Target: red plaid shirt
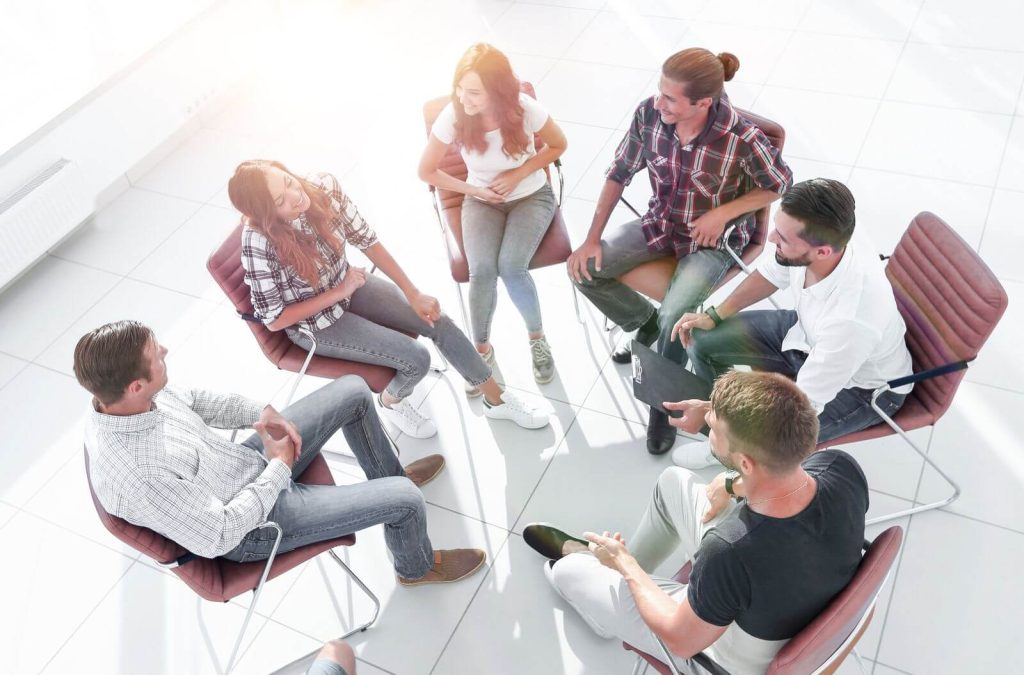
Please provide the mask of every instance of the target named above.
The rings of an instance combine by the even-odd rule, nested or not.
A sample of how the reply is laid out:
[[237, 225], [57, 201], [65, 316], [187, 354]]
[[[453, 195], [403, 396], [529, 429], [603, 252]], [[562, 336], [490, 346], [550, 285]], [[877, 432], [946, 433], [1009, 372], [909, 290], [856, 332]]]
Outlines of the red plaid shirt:
[[[647, 168], [653, 194], [641, 222], [649, 250], [654, 251], [673, 251], [677, 259], [700, 249], [691, 238], [687, 224], [713, 209], [758, 188], [782, 194], [793, 184], [792, 172], [782, 159], [780, 153], [760, 129], [740, 116], [724, 94], [709, 110], [709, 122], [703, 131], [687, 145], [680, 145], [673, 125], [665, 124], [654, 107], [654, 97], [647, 99], [636, 109], [631, 126], [616, 150], [615, 159], [606, 174], [607, 178], [626, 185], [641, 168]], [[754, 213], [748, 213], [728, 223], [737, 226], [727, 243], [739, 252], [749, 243], [754, 223]], [[718, 244], [720, 249], [727, 244], [724, 240]]]
[[[318, 237], [317, 246], [325, 262], [319, 269], [319, 279], [316, 287], [311, 286], [290, 266], [282, 262], [274, 246], [267, 237], [248, 226], [243, 227], [241, 256], [245, 282], [250, 288], [251, 301], [256, 314], [265, 324], [269, 324], [279, 317], [287, 305], [309, 299], [341, 283], [350, 269], [343, 244], [350, 243], [363, 250], [378, 242], [375, 232], [359, 213], [355, 205], [343, 191], [336, 177], [328, 173], [318, 173], [306, 178], [328, 194], [334, 214], [333, 226], [335, 235], [343, 242], [340, 254], [336, 254], [329, 244]], [[314, 332], [329, 327], [341, 317], [348, 304], [348, 300], [332, 305], [296, 323]], [[292, 226], [307, 235], [316, 236], [304, 213], [292, 222]]]

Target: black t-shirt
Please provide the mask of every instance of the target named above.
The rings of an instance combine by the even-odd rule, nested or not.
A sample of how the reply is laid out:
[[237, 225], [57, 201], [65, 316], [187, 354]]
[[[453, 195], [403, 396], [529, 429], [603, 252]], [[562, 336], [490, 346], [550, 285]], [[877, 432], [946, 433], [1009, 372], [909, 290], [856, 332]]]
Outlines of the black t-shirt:
[[699, 618], [714, 625], [725, 626], [735, 621], [748, 635], [765, 640], [790, 639], [816, 617], [851, 580], [860, 562], [868, 503], [867, 481], [860, 467], [849, 454], [836, 450], [814, 452], [803, 464], [804, 469], [817, 480], [817, 493], [809, 505], [798, 514], [788, 518], [773, 518], [758, 514], [744, 505], [705, 535], [696, 554], [688, 588], [688, 601]]

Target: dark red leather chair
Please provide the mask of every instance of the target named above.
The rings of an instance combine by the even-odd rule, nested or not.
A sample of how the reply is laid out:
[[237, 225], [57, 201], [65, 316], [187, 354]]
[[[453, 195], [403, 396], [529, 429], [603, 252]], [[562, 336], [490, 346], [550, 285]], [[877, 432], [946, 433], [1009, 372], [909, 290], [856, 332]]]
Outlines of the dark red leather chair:
[[[370, 620], [352, 629], [341, 638], [365, 630], [376, 621], [380, 607], [380, 601], [334, 551], [334, 547], [355, 545], [355, 534], [310, 545], [277, 555], [277, 547], [280, 543], [281, 531], [277, 524], [269, 521], [256, 528], [271, 527], [277, 530], [277, 540], [271, 555], [266, 561], [239, 563], [222, 558], [208, 559], [191, 554], [178, 544], [147, 528], [138, 526], [108, 513], [101, 504], [92, 488], [89, 466], [89, 457], [86, 451], [85, 460], [90, 493], [99, 518], [108, 531], [121, 541], [151, 558], [174, 573], [199, 596], [208, 601], [225, 602], [248, 591], [253, 591], [254, 595], [224, 670], [230, 672], [242, 640], [265, 583], [326, 551], [372, 601], [375, 608]], [[334, 481], [324, 457], [318, 455], [296, 482], [317, 485], [335, 485]]]
[[[465, 303], [460, 284], [469, 282], [469, 270], [464, 251], [461, 215], [462, 204], [465, 197], [462, 193], [430, 187], [433, 204], [438, 220], [449, 261], [451, 275], [456, 284], [464, 325], [468, 333], [470, 329]], [[531, 270], [565, 262], [573, 251], [560, 207], [556, 207], [552, 222], [540, 243], [529, 265]], [[468, 171], [458, 148], [453, 143], [442, 158], [439, 169], [461, 180], [465, 180]], [[428, 136], [436, 118], [451, 100], [449, 96], [442, 96], [426, 102], [423, 107], [423, 117]], [[554, 161], [558, 182], [557, 196], [559, 205], [562, 201], [564, 182], [559, 159]], [[521, 91], [536, 99], [535, 90], [530, 82], [521, 82]], [[577, 318], [582, 323], [577, 296], [575, 290], [573, 295]], [[542, 144], [538, 136], [534, 141], [538, 147]], [[550, 182], [551, 178], [550, 169], [545, 169]]]
[[[886, 266], [886, 275], [891, 282], [898, 307], [907, 327], [906, 341], [913, 360], [914, 374], [891, 381], [874, 392], [872, 404], [882, 421], [874, 426], [822, 443], [819, 447], [830, 447], [897, 434], [954, 489], [952, 494], [944, 499], [873, 519], [871, 524], [948, 505], [959, 496], [959, 486], [908, 436], [907, 431], [934, 425], [949, 408], [968, 365], [977, 355], [1005, 311], [1008, 301], [1006, 292], [994, 274], [973, 249], [939, 217], [929, 212], [922, 212], [916, 216], [902, 237]], [[874, 402], [883, 392], [914, 382], [914, 388], [894, 417], [887, 416]]]
[[[268, 360], [280, 369], [297, 373], [288, 398], [289, 403], [301, 377], [306, 374], [332, 379], [348, 374], [358, 375], [366, 381], [371, 390], [377, 393], [382, 392], [395, 374], [395, 370], [385, 367], [315, 355], [315, 349], [309, 352], [292, 342], [283, 331], [271, 331], [255, 317], [248, 285], [244, 282], [244, 269], [241, 263], [241, 235], [242, 227], [241, 222], [207, 260], [208, 271], [231, 301], [238, 315], [245, 320]], [[306, 336], [316, 343], [310, 332], [305, 330]]]
[[[784, 646], [771, 662], [767, 671], [767, 675], [827, 675], [835, 672], [852, 650], [859, 660], [854, 648], [866, 630], [873, 616], [876, 600], [898, 554], [903, 538], [903, 529], [894, 525], [883, 532], [870, 544], [853, 578], [846, 588], [829, 603], [828, 607]], [[681, 675], [662, 644], [659, 640], [663, 652], [660, 659], [623, 642], [624, 649], [636, 652], [638, 656], [633, 673], [637, 675], [651, 666], [662, 675]], [[728, 675], [727, 671], [702, 652], [692, 659], [702, 668], [716, 675]], [[689, 580], [691, 566], [688, 562], [673, 578], [685, 585]]]

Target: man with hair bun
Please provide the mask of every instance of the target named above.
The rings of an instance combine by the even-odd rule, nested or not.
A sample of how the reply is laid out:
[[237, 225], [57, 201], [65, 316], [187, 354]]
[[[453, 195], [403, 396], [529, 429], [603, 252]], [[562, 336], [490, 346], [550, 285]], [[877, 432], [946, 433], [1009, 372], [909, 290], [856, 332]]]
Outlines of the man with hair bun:
[[[736, 112], [724, 90], [724, 82], [732, 80], [740, 61], [731, 53], [714, 54], [703, 48], [689, 48], [672, 55], [663, 63], [658, 94], [640, 103], [609, 167], [586, 240], [567, 260], [568, 273], [580, 291], [625, 332], [636, 330], [636, 339], [647, 346], [658, 340], [657, 352], [676, 362], [686, 363], [686, 349], [668, 339], [672, 328], [681, 315], [695, 310], [734, 263], [725, 246], [739, 252], [749, 243], [754, 226], [754, 213], [779, 198], [792, 183], [792, 172], [763, 132]], [[646, 262], [671, 255], [678, 263], [660, 308], [618, 280], [621, 275]], [[646, 167], [653, 192], [645, 215], [604, 232], [612, 211], [634, 175]], [[652, 408], [648, 423], [647, 450], [655, 455], [671, 450], [677, 434], [664, 413]], [[611, 357], [623, 364], [630, 360], [628, 349], [620, 348]], [[723, 236], [729, 225], [736, 225], [727, 243]]]
[[[714, 454], [736, 474], [721, 474], [707, 485], [693, 472], [673, 465], [661, 473], [635, 534], [628, 541], [618, 533], [587, 532], [579, 539], [542, 522], [528, 525], [523, 532], [524, 542], [546, 557], [544, 573], [559, 595], [570, 604], [599, 636], [625, 641], [649, 654], [662, 656], [655, 637], [661, 639], [683, 673], [705, 673], [704, 654], [732, 675], [762, 674], [785, 643], [807, 626], [852, 579], [861, 560], [869, 489], [861, 468], [851, 456], [837, 449], [814, 452], [818, 431], [818, 418], [807, 396], [789, 379], [774, 373], [729, 372], [715, 383], [706, 417]], [[651, 575], [677, 551], [694, 564], [687, 584]]]
[[[912, 374], [912, 359], [905, 342], [906, 326], [898, 310], [891, 287], [875, 254], [853, 239], [855, 223], [855, 199], [846, 185], [833, 179], [817, 178], [795, 184], [784, 196], [767, 241], [775, 245], [775, 255], [762, 257], [757, 268], [719, 306], [682, 316], [670, 335], [687, 347], [696, 374], [710, 382], [737, 363], [793, 377], [819, 414], [819, 443], [877, 424], [881, 420], [871, 405], [873, 392], [888, 381]], [[685, 444], [673, 451], [672, 462], [691, 470], [717, 464], [707, 441]], [[672, 420], [672, 424], [692, 433], [700, 427], [708, 402], [686, 401], [666, 404], [666, 408], [683, 411], [683, 417]], [[794, 310], [742, 310], [764, 299], [779, 289], [790, 289]], [[891, 417], [902, 405], [912, 384], [883, 392], [875, 402]]]

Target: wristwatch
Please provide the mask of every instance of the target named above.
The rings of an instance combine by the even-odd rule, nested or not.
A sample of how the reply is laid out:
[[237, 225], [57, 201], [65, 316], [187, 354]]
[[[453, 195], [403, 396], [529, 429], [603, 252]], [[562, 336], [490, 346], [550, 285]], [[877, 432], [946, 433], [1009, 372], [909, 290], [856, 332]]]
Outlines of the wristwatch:
[[710, 306], [705, 309], [705, 314], [710, 317], [713, 322], [715, 327], [719, 326], [723, 320], [718, 313], [714, 306]]
[[733, 487], [734, 482], [739, 476], [739, 472], [731, 472], [726, 475], [724, 483], [725, 489], [732, 499], [738, 502], [741, 498], [735, 494]]

